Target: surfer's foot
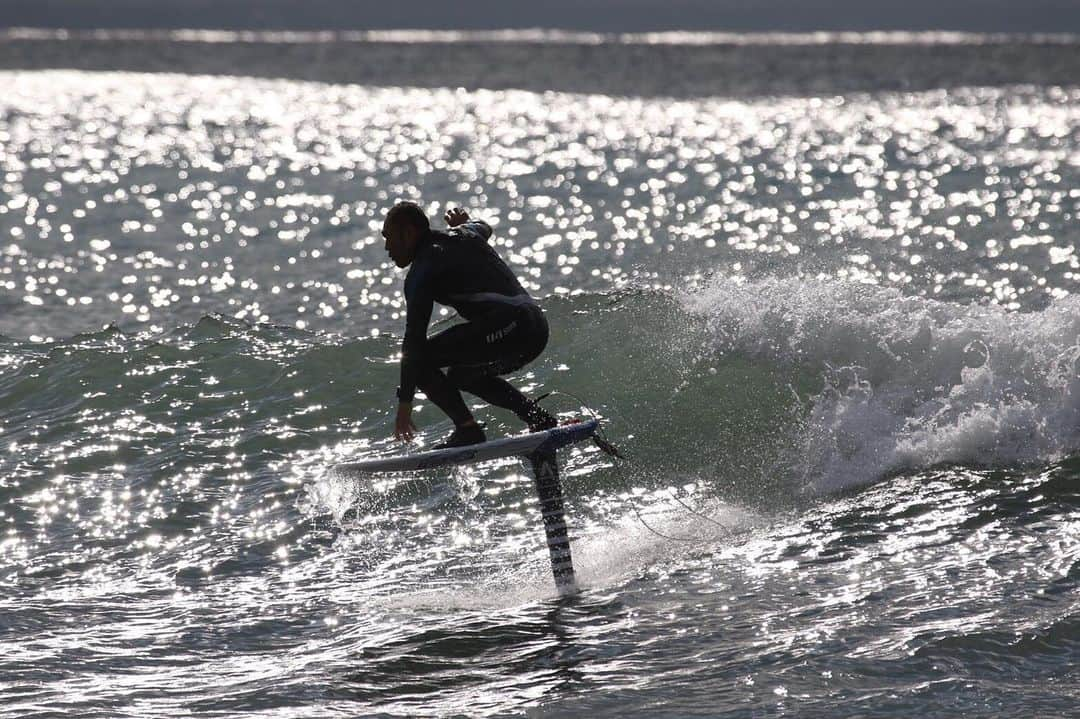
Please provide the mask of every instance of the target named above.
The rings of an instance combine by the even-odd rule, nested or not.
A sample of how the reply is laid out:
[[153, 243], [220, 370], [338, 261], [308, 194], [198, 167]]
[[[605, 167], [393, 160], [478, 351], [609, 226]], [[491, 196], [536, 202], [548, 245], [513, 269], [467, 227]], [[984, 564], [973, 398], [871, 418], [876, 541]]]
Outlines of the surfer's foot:
[[558, 422], [557, 418], [546, 411], [540, 405], [535, 402], [530, 402], [529, 406], [523, 419], [526, 421], [530, 432], [538, 432], [548, 430], [557, 426]]
[[435, 445], [434, 449], [443, 449], [467, 446], [482, 443], [486, 441], [486, 436], [481, 425], [477, 423], [470, 424], [457, 427], [447, 439], [439, 444]]

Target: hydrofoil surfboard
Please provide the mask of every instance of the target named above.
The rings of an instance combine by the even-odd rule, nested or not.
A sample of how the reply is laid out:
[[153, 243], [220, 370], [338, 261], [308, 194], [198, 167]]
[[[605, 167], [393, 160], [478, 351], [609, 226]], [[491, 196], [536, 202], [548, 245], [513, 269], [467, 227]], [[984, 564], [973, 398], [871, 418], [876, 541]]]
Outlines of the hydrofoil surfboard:
[[420, 452], [414, 454], [365, 459], [335, 465], [335, 469], [356, 473], [404, 472], [430, 469], [440, 467], [473, 463], [507, 457], [554, 453], [557, 449], [595, 437], [599, 424], [598, 420], [591, 419], [562, 425], [545, 431], [512, 436], [466, 446]]

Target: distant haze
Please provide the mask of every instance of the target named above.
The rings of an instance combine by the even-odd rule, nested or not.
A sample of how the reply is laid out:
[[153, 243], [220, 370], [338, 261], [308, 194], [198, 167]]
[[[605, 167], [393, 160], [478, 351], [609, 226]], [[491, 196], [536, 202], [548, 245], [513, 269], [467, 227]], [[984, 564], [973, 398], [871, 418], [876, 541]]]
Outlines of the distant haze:
[[533, 3], [504, 0], [414, 0], [406, 3], [371, 0], [0, 0], [0, 27], [109, 28], [324, 29], [446, 29], [549, 28], [603, 32], [637, 32], [657, 30], [746, 31], [881, 30], [946, 30], [1017, 33], [1080, 33], [1080, 0], [910, 0], [890, 2], [879, 0], [545, 0]]

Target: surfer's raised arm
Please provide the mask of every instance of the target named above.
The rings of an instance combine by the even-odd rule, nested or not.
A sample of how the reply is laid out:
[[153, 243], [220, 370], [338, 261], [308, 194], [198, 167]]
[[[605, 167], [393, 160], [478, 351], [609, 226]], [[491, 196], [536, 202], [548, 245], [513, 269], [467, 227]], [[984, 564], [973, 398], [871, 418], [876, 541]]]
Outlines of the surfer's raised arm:
[[[432, 230], [426, 214], [415, 202], [398, 202], [387, 213], [382, 230], [387, 252], [399, 268], [411, 267], [405, 281], [406, 323], [394, 434], [398, 439], [409, 440], [416, 434], [412, 418], [412, 401], [417, 388], [452, 419], [456, 429], [441, 446], [463, 446], [485, 441], [485, 435], [461, 396], [462, 388], [493, 405], [513, 411], [532, 431], [554, 427], [557, 420], [499, 376], [516, 370], [535, 359], [546, 347], [549, 331], [543, 312], [488, 242], [493, 230], [485, 221], [471, 220], [466, 210], [451, 208], [444, 216], [450, 231]], [[451, 327], [427, 339], [426, 334], [435, 302], [454, 308], [465, 322]]]
[[460, 227], [463, 231], [470, 231], [480, 236], [485, 240], [490, 239], [493, 231], [490, 225], [485, 221], [472, 219], [464, 209], [455, 207], [447, 211], [444, 216], [445, 221], [450, 228], [456, 228]]

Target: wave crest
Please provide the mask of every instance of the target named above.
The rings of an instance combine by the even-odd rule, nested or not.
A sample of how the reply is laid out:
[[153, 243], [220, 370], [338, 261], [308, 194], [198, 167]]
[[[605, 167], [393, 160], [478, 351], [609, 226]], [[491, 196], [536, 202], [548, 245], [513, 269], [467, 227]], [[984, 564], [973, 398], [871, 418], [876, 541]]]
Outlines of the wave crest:
[[809, 397], [810, 407], [801, 427], [796, 464], [812, 490], [828, 492], [869, 481], [890, 473], [948, 463], [994, 466], [1056, 460], [1080, 446], [1080, 297], [1066, 297], [1037, 312], [1016, 313], [993, 306], [962, 305], [903, 295], [894, 289], [824, 280], [767, 279], [743, 282], [724, 278], [680, 298], [685, 310], [704, 319], [710, 352], [735, 354], [820, 374], [823, 389]]

